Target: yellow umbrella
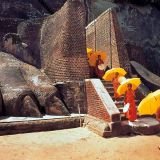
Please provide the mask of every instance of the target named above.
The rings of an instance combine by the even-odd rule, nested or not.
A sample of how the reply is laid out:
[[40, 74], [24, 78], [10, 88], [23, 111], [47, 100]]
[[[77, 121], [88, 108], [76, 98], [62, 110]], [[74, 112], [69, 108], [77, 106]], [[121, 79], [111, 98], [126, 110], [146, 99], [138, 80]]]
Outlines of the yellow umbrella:
[[87, 57], [89, 58], [93, 52], [94, 51], [90, 48], [87, 48]]
[[140, 103], [138, 107], [138, 111], [139, 115], [151, 115], [156, 114], [157, 111], [160, 106], [160, 90], [158, 90], [154, 92], [147, 95]]
[[127, 86], [130, 82], [132, 85], [132, 90], [136, 90], [141, 83], [141, 82], [140, 78], [130, 78], [132, 79], [128, 79], [122, 82], [122, 85], [121, 83], [117, 90], [117, 93], [120, 95], [125, 94], [125, 93], [127, 89]]
[[104, 77], [103, 75], [103, 79], [108, 81], [112, 81], [112, 80], [114, 77], [116, 72], [120, 73], [119, 74], [119, 76], [123, 76], [126, 75], [127, 72], [122, 68], [113, 68], [105, 72]]
[[89, 65], [92, 66], [96, 66], [96, 60], [98, 59], [98, 55], [100, 55], [102, 60], [105, 61], [107, 57], [106, 53], [102, 51], [95, 51], [97, 52], [92, 52], [92, 54], [90, 56], [88, 62], [89, 60]]

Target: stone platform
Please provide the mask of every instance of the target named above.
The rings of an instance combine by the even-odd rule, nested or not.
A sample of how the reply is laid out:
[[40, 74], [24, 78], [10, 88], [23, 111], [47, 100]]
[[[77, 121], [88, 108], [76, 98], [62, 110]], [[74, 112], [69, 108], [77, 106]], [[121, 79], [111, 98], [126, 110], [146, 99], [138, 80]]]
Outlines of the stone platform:
[[22, 117], [1, 117], [0, 120], [0, 135], [14, 134], [23, 133], [35, 132], [46, 131], [51, 131], [55, 130], [73, 128], [80, 127], [81, 123], [82, 125], [84, 121], [84, 114], [78, 115], [80, 114], [71, 114], [71, 116], [51, 116], [47, 115], [43, 116], [43, 118]]
[[132, 134], [147, 135], [151, 135], [155, 134], [160, 133], [160, 122], [158, 121], [154, 118], [150, 117], [138, 118], [138, 120], [134, 122], [130, 122], [126, 120], [125, 121], [113, 122], [106, 122], [104, 121], [88, 115], [86, 117], [85, 115], [84, 126], [85, 126], [97, 134], [101, 136], [106, 138], [109, 137], [115, 137], [128, 135]]
[[138, 118], [138, 120], [134, 122], [124, 121], [121, 122], [121, 134], [124, 135], [131, 133], [137, 134], [148, 135], [156, 134], [160, 132], [160, 122], [155, 119], [156, 118], [149, 117], [145, 117], [143, 118]]

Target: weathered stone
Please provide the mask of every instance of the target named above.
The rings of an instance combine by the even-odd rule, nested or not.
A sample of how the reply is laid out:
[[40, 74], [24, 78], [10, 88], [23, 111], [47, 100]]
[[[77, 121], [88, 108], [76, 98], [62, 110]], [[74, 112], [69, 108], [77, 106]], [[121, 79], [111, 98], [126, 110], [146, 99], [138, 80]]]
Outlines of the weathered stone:
[[[128, 131], [130, 131], [130, 133], [140, 134], [145, 135], [149, 135], [156, 134], [160, 132], [160, 122], [158, 121], [154, 118], [148, 117], [144, 117], [146, 118], [138, 118], [138, 120], [133, 122], [131, 122], [125, 121], [120, 123], [122, 123], [122, 127], [129, 127]], [[124, 130], [123, 131], [124, 133]]]
[[81, 117], [81, 121], [79, 115], [78, 117], [64, 117], [56, 119], [56, 118], [51, 119], [47, 120], [45, 119], [40, 120], [28, 121], [8, 122], [10, 123], [6, 122], [0, 123], [0, 135], [15, 134], [22, 133], [35, 132], [46, 131], [50, 131], [62, 129], [75, 128], [80, 126], [80, 120], [83, 124], [84, 118], [85, 117]]
[[89, 115], [87, 115], [84, 120], [84, 126], [90, 129], [90, 130], [103, 137], [110, 137], [112, 136], [112, 132], [108, 123], [104, 121]]
[[30, 0], [20, 1], [22, 0], [13, 0], [15, 1], [9, 0], [0, 0], [0, 17], [12, 18], [25, 19], [38, 18], [44, 16], [43, 14], [46, 13], [48, 13], [41, 3], [37, 0], [32, 1]]
[[[71, 113], [78, 113], [80, 108], [80, 112], [82, 113], [86, 113], [87, 111], [86, 102], [86, 98], [85, 85], [84, 81], [68, 81], [68, 82], [56, 84], [56, 86], [58, 89], [60, 93], [60, 95], [65, 104], [70, 112]], [[79, 110], [78, 108], [79, 106]]]
[[32, 20], [24, 21], [18, 25], [17, 30], [18, 33], [20, 37], [23, 41], [23, 42], [27, 44], [32, 58], [33, 58], [35, 63], [29, 63], [31, 64], [37, 67], [37, 68], [41, 68], [41, 64], [40, 51], [40, 46], [41, 32], [41, 28], [43, 20], [41, 19], [37, 19], [39, 20]]
[[58, 96], [59, 94], [55, 86], [53, 86], [51, 81], [47, 76], [47, 75], [36, 68], [32, 66], [25, 64], [24, 64], [21, 69], [22, 73], [24, 77], [24, 78], [31, 89], [35, 94], [38, 99], [39, 102], [41, 107], [43, 107], [47, 114], [69, 115], [69, 113], [68, 111], [61, 100], [55, 96]]
[[14, 111], [13, 115], [16, 116], [34, 117], [42, 117], [42, 113], [41, 115], [39, 108], [38, 107], [38, 100], [37, 103], [34, 97], [33, 99], [34, 95], [30, 94], [32, 95], [26, 94], [23, 98], [19, 99], [19, 101], [15, 104], [17, 105], [12, 106], [10, 107], [8, 113], [9, 111], [10, 113], [11, 107], [13, 107], [13, 113]]
[[149, 88], [149, 89], [153, 91], [160, 88], [160, 77], [151, 72], [144, 67], [140, 64], [135, 61], [132, 61], [130, 62], [133, 67], [134, 68], [136, 72], [143, 81]]
[[0, 52], [0, 64], [1, 62], [0, 71], [0, 79], [1, 87], [3, 98], [5, 110], [4, 111], [6, 115], [15, 116], [35, 116], [40, 117], [41, 115], [40, 111], [45, 110], [46, 110], [47, 114], [69, 115], [69, 113], [60, 99], [56, 97], [57, 93], [57, 90], [52, 84], [48, 77], [43, 73], [34, 67], [27, 64], [25, 64], [19, 61], [11, 55], [4, 53]]
[[64, 4], [66, 1], [67, 0], [56, 0], [52, 1], [48, 0], [44, 0], [40, 3], [42, 4], [44, 8], [46, 8], [49, 12], [54, 13], [60, 9]]
[[35, 57], [32, 53], [30, 49], [27, 44], [24, 44], [21, 39], [19, 35], [15, 33], [9, 33], [7, 34], [3, 37], [4, 46], [3, 44], [3, 47], [4, 51], [13, 55], [20, 60], [29, 64], [36, 66], [37, 65], [38, 67], [38, 64]]
[[[15, 116], [21, 116], [25, 115], [22, 113], [26, 112], [30, 115], [28, 116], [32, 116], [32, 112], [34, 109], [31, 108], [37, 108], [37, 112], [35, 113], [33, 113], [34, 116], [38, 116], [39, 117], [41, 115], [38, 109], [38, 106], [36, 102], [36, 98], [35, 98], [33, 93], [27, 85], [20, 70], [21, 62], [17, 60], [12, 56], [11, 55], [0, 52], [0, 77], [1, 89], [3, 98], [4, 106], [4, 111], [6, 115]], [[24, 98], [27, 97], [29, 98]], [[28, 109], [27, 107], [28, 105]], [[26, 110], [27, 108], [27, 112]]]
[[24, 20], [20, 19], [18, 19], [14, 18], [16, 19], [6, 18], [0, 17], [0, 24], [1, 28], [0, 33], [0, 49], [3, 50], [3, 38], [5, 34], [10, 33], [15, 33], [17, 32], [17, 28], [18, 24], [22, 22]]
[[46, 114], [51, 115], [70, 115], [68, 111], [64, 105], [61, 100], [53, 95], [53, 97], [51, 94], [51, 96], [47, 98], [46, 107], [45, 105]]
[[[3, 103], [3, 99], [2, 94], [0, 89], [0, 115], [2, 115], [3, 111], [3, 106], [4, 108]], [[0, 87], [1, 89], [1, 85]]]

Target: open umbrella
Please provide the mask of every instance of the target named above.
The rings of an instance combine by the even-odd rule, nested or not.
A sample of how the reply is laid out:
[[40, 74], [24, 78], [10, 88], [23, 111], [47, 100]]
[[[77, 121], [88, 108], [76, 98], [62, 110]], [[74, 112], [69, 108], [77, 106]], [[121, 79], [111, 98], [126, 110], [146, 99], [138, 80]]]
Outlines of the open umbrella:
[[141, 83], [141, 82], [140, 78], [130, 78], [132, 79], [127, 79], [121, 83], [117, 90], [117, 93], [120, 95], [125, 94], [125, 93], [127, 89], [127, 86], [130, 82], [132, 85], [132, 90], [136, 90]]
[[104, 77], [103, 75], [103, 79], [108, 81], [112, 81], [112, 80], [114, 77], [116, 72], [120, 73], [119, 74], [119, 76], [123, 76], [126, 75], [127, 72], [122, 68], [113, 68], [105, 72]]
[[87, 48], [87, 57], [90, 58], [90, 57], [93, 52], [93, 50], [91, 48]]
[[139, 115], [151, 115], [156, 114], [157, 111], [160, 106], [160, 90], [158, 90], [154, 92], [149, 94], [142, 100], [138, 106], [138, 111]]
[[89, 65], [92, 66], [96, 66], [96, 60], [98, 59], [98, 55], [100, 55], [102, 60], [105, 61], [107, 57], [106, 52], [100, 51], [95, 51], [97, 52], [93, 52], [90, 56], [88, 62], [89, 60]]

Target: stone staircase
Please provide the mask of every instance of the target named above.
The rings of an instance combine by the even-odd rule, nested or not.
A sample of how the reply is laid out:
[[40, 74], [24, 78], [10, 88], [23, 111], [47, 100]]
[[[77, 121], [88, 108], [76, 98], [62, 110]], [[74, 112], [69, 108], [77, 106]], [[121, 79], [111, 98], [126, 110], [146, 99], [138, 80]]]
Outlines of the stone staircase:
[[[120, 96], [122, 97], [116, 102], [115, 103], [115, 104], [119, 110], [121, 115], [121, 121], [124, 120], [126, 120], [125, 114], [123, 113], [124, 101], [124, 96]], [[115, 101], [114, 96], [114, 91], [112, 83], [113, 82], [107, 81], [102, 80], [102, 82], [106, 89], [110, 95], [113, 101]], [[136, 105], [137, 107], [140, 101], [138, 99], [134, 100], [136, 101]]]

